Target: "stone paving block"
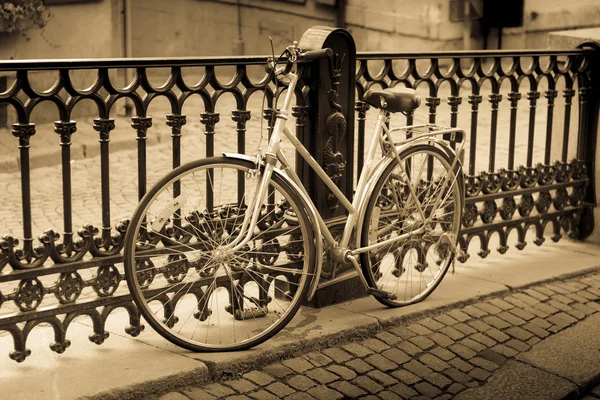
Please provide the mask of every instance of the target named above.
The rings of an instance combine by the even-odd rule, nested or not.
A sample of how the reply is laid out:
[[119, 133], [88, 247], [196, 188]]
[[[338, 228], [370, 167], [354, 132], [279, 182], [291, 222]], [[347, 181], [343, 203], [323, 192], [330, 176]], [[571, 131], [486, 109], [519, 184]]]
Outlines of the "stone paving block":
[[368, 373], [367, 376], [384, 386], [390, 386], [396, 383], [398, 381], [389, 375], [378, 370], [373, 370]]
[[390, 374], [401, 382], [408, 385], [411, 385], [421, 380], [421, 378], [413, 373], [405, 369], [401, 369], [399, 370], [390, 372], [392, 373]]
[[435, 316], [433, 319], [447, 326], [450, 326], [455, 324], [459, 322], [459, 321], [447, 314], [440, 314], [442, 315]]
[[543, 287], [551, 290], [556, 293], [562, 294], [566, 294], [570, 293], [570, 291], [566, 289], [556, 285], [553, 283], [551, 284], [549, 284], [543, 285]]
[[507, 328], [504, 332], [508, 334], [513, 337], [522, 341], [526, 341], [534, 335], [532, 333], [520, 327], [515, 327]]
[[316, 369], [306, 372], [306, 375], [310, 378], [322, 384], [326, 384], [334, 381], [338, 379], [338, 376], [322, 368], [316, 368]]
[[469, 360], [470, 363], [485, 370], [489, 372], [492, 372], [499, 368], [499, 365], [479, 356], [476, 356]]
[[494, 329], [489, 330], [484, 333], [485, 336], [489, 337], [494, 340], [501, 343], [505, 341], [510, 339], [510, 336], [507, 335], [498, 329], [496, 328], [492, 328]]
[[465, 384], [473, 379], [472, 377], [464, 372], [459, 370], [455, 368], [451, 368], [444, 371], [442, 372], [453, 381], [461, 384]]
[[309, 390], [306, 392], [318, 400], [333, 400], [342, 399], [344, 396], [340, 393], [323, 385], [320, 385]]
[[345, 351], [339, 348], [328, 348], [324, 350], [322, 350], [322, 354], [323, 353], [337, 363], [343, 363], [353, 358], [353, 356]]
[[541, 318], [545, 318], [549, 316], [550, 314], [538, 308], [535, 308], [531, 306], [528, 306], [524, 308], [524, 310], [533, 314], [537, 317]]
[[282, 361], [283, 365], [298, 373], [302, 373], [313, 368], [314, 368], [313, 365], [304, 359], [300, 357], [297, 357], [289, 359]]
[[413, 332], [417, 335], [427, 335], [433, 332], [432, 331], [432, 330], [422, 325], [417, 323], [413, 323], [413, 324], [407, 326], [407, 330], [408, 329]]
[[390, 329], [390, 332], [400, 337], [405, 340], [406, 340], [416, 335], [415, 334], [415, 333], [409, 330], [405, 327], [404, 326], [401, 326]]
[[344, 380], [350, 380], [356, 377], [356, 373], [350, 369], [344, 366], [340, 365], [332, 365], [327, 368], [330, 372], [334, 373], [340, 377]]
[[440, 332], [433, 332], [432, 334], [428, 335], [428, 338], [432, 340], [437, 344], [443, 347], [449, 346], [449, 345], [454, 343], [454, 340], [453, 340], [444, 334]]
[[441, 374], [436, 372], [434, 372], [424, 377], [426, 381], [441, 389], [442, 389], [451, 385], [452, 381], [448, 379], [448, 378]]
[[294, 389], [293, 389], [289, 386], [280, 382], [275, 382], [264, 388], [267, 390], [280, 398], [282, 398], [292, 393], [294, 393]]
[[536, 286], [536, 290], [541, 293], [551, 297], [552, 296], [556, 294], [558, 294], [544, 286]]
[[399, 396], [404, 399], [408, 399], [418, 395], [418, 392], [403, 383], [399, 383], [389, 388], [389, 390], [395, 393]]
[[527, 304], [529, 303], [526, 303], [520, 299], [516, 297], [513, 296], [515, 295], [510, 295], [505, 297], [502, 299], [506, 301], [509, 303], [518, 308], [524, 308], [530, 305]]
[[403, 367], [404, 368], [409, 371], [422, 378], [433, 371], [427, 366], [423, 364], [416, 360], [412, 360], [409, 362], [404, 364]]
[[448, 347], [449, 350], [467, 360], [475, 356], [476, 352], [469, 348], [459, 343], [456, 343]]
[[317, 385], [317, 383], [308, 377], [303, 375], [298, 374], [288, 378], [286, 383], [291, 387], [297, 390], [305, 391]]
[[251, 372], [244, 374], [243, 377], [244, 378], [249, 380], [260, 386], [265, 386], [273, 382], [275, 380], [271, 376], [263, 372], [259, 371], [251, 371]]
[[465, 386], [459, 383], [454, 383], [448, 387], [445, 391], [451, 394], [452, 395], [454, 395], [465, 389]]
[[542, 328], [538, 325], [530, 322], [522, 326], [522, 328], [532, 333], [538, 337], [543, 338], [549, 336], [549, 332]]
[[428, 396], [431, 398], [438, 396], [442, 392], [438, 388], [427, 382], [422, 381], [414, 385], [413, 388], [423, 395]]
[[546, 303], [539, 303], [532, 306], [532, 307], [547, 313], [547, 314], [551, 315], [559, 312], [560, 310]]
[[159, 400], [188, 400], [190, 399], [186, 396], [180, 393], [176, 392], [171, 392], [159, 397]]
[[376, 397], [381, 400], [398, 400], [398, 396], [394, 393], [390, 391], [386, 390], [383, 391], [378, 393]]
[[430, 353], [441, 359], [445, 361], [448, 361], [455, 357], [456, 357], [456, 355], [450, 351], [442, 347], [437, 346], [439, 347], [431, 348]]
[[459, 370], [463, 372], [467, 372], [474, 368], [473, 365], [470, 364], [462, 359], [458, 357], [456, 357], [449, 361], [448, 363]]
[[593, 301], [598, 300], [599, 296], [596, 295], [587, 290], [583, 290], [576, 293], [578, 294], [578, 295], [589, 301]]
[[476, 379], [480, 381], [485, 381], [491, 374], [483, 369], [478, 367], [475, 367], [474, 369], [469, 372], [469, 375]]
[[511, 358], [520, 353], [516, 350], [503, 344], [499, 344], [495, 346], [491, 349], [493, 350], [504, 356], [508, 358]]
[[[572, 309], [568, 311], [565, 312], [569, 315], [579, 320], [585, 319], [586, 315], [586, 314], [578, 310]], [[587, 303], [591, 305], [596, 305], [596, 303], [590, 302], [592, 303]]]
[[334, 361], [331, 358], [320, 352], [312, 352], [308, 353], [303, 357], [316, 367], [320, 367], [325, 366], [329, 364]]
[[550, 328], [552, 325], [552, 324], [541, 318], [536, 318], [531, 321], [531, 322], [536, 325], [540, 326], [541, 328], [546, 329]]
[[364, 361], [360, 359], [355, 359], [345, 363], [346, 366], [351, 369], [355, 371], [356, 373], [361, 374], [365, 373], [373, 369], [373, 367]]
[[434, 370], [439, 372], [450, 367], [450, 365], [441, 359], [430, 353], [425, 353], [427, 354], [422, 355], [419, 359], [420, 362]]
[[510, 324], [496, 316], [488, 316], [483, 319], [487, 324], [495, 328], [500, 329], [505, 329], [511, 326]]
[[360, 387], [366, 391], [371, 394], [376, 394], [384, 389], [384, 387], [372, 379], [365, 375], [361, 375], [354, 379], [352, 383]]
[[473, 306], [475, 305], [469, 305], [464, 307], [460, 310], [462, 311], [468, 315], [473, 318], [480, 318], [484, 316], [489, 315], [489, 313], [479, 308], [475, 307]]
[[546, 321], [551, 323], [557, 326], [561, 329], [562, 329], [577, 322], [577, 319], [563, 312], [560, 312], [556, 314], [546, 318]]
[[492, 315], [497, 314], [502, 311], [502, 309], [488, 302], [478, 302], [473, 304], [474, 307], [486, 312], [487, 313]]
[[573, 309], [577, 310], [586, 314], [587, 315], [591, 315], [595, 313], [596, 311], [595, 309], [591, 307], [586, 304], [577, 303], [573, 303], [571, 306], [573, 307]]
[[494, 298], [487, 301], [489, 302], [489, 303], [499, 308], [504, 311], [514, 308], [514, 305], [511, 304], [499, 298]]
[[403, 342], [402, 342], [397, 345], [397, 348], [403, 351], [409, 355], [413, 356], [423, 351], [420, 348], [413, 344], [407, 341]]
[[218, 383], [215, 383], [204, 386], [203, 389], [212, 395], [217, 397], [218, 398], [224, 397], [235, 394], [235, 392], [230, 388]]
[[365, 362], [382, 371], [387, 371], [392, 370], [398, 368], [398, 364], [379, 354], [373, 354], [365, 359]]
[[500, 366], [504, 364], [506, 362], [507, 358], [501, 354], [494, 350], [490, 349], [486, 349], [477, 355]]
[[551, 299], [562, 303], [568, 305], [574, 302], [574, 300], [562, 294], [556, 294], [552, 296]]
[[576, 293], [568, 293], [570, 294], [566, 294], [566, 296], [572, 299], [577, 303], [586, 303], [587, 301], [587, 299], [583, 297]]
[[420, 349], [425, 350], [429, 348], [434, 346], [436, 344], [432, 340], [424, 336], [416, 336], [411, 338], [410, 337], [409, 341], [419, 347]]
[[481, 333], [477, 333], [470, 336], [468, 338], [479, 343], [486, 347], [491, 347], [497, 344], [497, 342], [493, 339]]
[[224, 400], [252, 400], [251, 398], [245, 395], [233, 395], [228, 397]]
[[235, 379], [237, 380], [224, 381], [223, 384], [230, 387], [236, 391], [240, 393], [244, 393], [249, 392], [254, 390], [258, 387], [257, 386], [248, 380], [244, 379]]
[[526, 321], [529, 321], [537, 317], [536, 316], [530, 312], [520, 308], [514, 308], [509, 310], [510, 313]]
[[466, 314], [460, 310], [456, 309], [455, 309], [446, 313], [446, 314], [460, 322], [464, 322], [470, 319], [470, 316]]
[[520, 340], [516, 339], [510, 339], [509, 341], [505, 342], [506, 346], [510, 347], [520, 352], [523, 352], [529, 350], [530, 346], [524, 342]]
[[270, 374], [277, 378], [282, 378], [290, 374], [293, 374], [293, 371], [282, 364], [281, 363], [277, 363], [265, 367], [264, 366], [263, 371]]
[[492, 327], [483, 321], [481, 320], [475, 319], [477, 320], [472, 320], [467, 322], [468, 325], [475, 329], [479, 332], [484, 332], [490, 329], [492, 329]]
[[526, 341], [526, 342], [529, 346], [533, 346], [541, 341], [541, 339], [539, 337], [535, 336]]
[[549, 305], [561, 311], [567, 312], [573, 310], [573, 308], [568, 305], [564, 303], [554, 299], [550, 299], [547, 303]]
[[398, 343], [402, 340], [401, 338], [387, 331], [382, 331], [377, 334], [376, 337], [377, 338], [387, 344], [391, 346], [392, 346]]
[[410, 361], [411, 357], [409, 356], [404, 352], [403, 351], [396, 348], [393, 348], [386, 350], [380, 354], [382, 355], [393, 362], [399, 365], [400, 365], [406, 362]]
[[280, 399], [276, 396], [270, 393], [265, 390], [260, 390], [255, 392], [249, 393], [247, 395], [252, 398], [256, 400], [276, 400]]
[[214, 400], [218, 398], [210, 394], [204, 390], [199, 388], [191, 388], [183, 391], [188, 398], [192, 400]]
[[423, 326], [431, 330], [432, 331], [436, 331], [442, 328], [446, 325], [439, 322], [429, 317], [417, 321], [418, 324]]
[[458, 343], [463, 345], [467, 347], [476, 352], [480, 352], [486, 348], [484, 345], [469, 338], [466, 338], [462, 340], [458, 342]]
[[545, 301], [549, 299], [549, 296], [546, 295], [540, 292], [534, 288], [529, 288], [531, 289], [526, 289], [524, 292], [528, 295], [538, 300], [539, 301]]
[[459, 331], [465, 335], [469, 335], [477, 332], [478, 331], [465, 323], [460, 323], [456, 324], [452, 327]]
[[600, 312], [600, 303], [593, 301], [591, 302], [586, 303], [586, 305], [592, 308], [597, 312]]
[[285, 397], [285, 400], [315, 400], [315, 398], [306, 393], [302, 392], [295, 392]]
[[589, 287], [585, 290], [590, 293], [596, 297], [596, 299], [600, 298], [600, 287]]
[[357, 398], [366, 394], [367, 394], [363, 389], [346, 381], [340, 381], [332, 383], [329, 387], [337, 391], [350, 398]]
[[344, 345], [343, 344], [343, 349], [357, 357], [364, 357], [368, 355], [373, 354], [373, 351], [357, 343], [349, 343]]
[[454, 340], [458, 340], [466, 336], [461, 332], [457, 330], [453, 327], [448, 326], [446, 327], [441, 329], [440, 332], [443, 333], [449, 337]]
[[379, 353], [382, 351], [390, 348], [390, 346], [383, 342], [379, 340], [374, 338], [370, 338], [362, 341], [361, 344], [371, 350], [377, 353]]
[[518, 326], [521, 325], [525, 324], [526, 322], [525, 320], [507, 311], [505, 311], [498, 314], [497, 315], [497, 316], [510, 324]]

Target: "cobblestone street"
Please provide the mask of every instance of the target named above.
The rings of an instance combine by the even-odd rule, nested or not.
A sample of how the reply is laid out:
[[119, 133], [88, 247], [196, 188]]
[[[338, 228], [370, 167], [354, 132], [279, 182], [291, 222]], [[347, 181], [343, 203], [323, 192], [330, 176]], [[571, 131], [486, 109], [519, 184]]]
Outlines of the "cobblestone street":
[[[506, 389], [500, 383], [505, 376], [518, 373], [509, 385], [524, 391], [521, 398], [544, 399], [575, 398], [579, 397], [573, 384], [565, 379], [531, 365], [529, 354], [541, 349], [560, 333], [586, 323], [598, 324], [600, 307], [600, 273], [594, 273], [583, 277], [538, 285], [502, 296], [495, 296], [444, 312], [383, 329], [374, 335], [299, 355], [259, 368], [230, 376], [225, 372], [224, 379], [198, 387], [184, 387], [163, 396], [159, 400], [204, 400], [220, 398], [231, 400], [306, 399], [327, 400], [349, 398], [377, 399], [450, 399], [516, 398], [502, 395]], [[564, 361], [566, 369], [580, 362], [585, 364], [586, 360], [573, 360], [567, 357]], [[600, 398], [600, 386], [595, 386], [588, 398]]]

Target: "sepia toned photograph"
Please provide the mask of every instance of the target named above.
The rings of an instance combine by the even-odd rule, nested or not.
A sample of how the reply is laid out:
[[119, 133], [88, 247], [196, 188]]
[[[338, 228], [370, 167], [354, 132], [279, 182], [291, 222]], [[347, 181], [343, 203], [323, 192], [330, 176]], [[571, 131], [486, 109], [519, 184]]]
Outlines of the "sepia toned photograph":
[[109, 0], [0, 0], [0, 400], [331, 400], [354, 399], [519, 400], [600, 399], [600, 154], [600, 2], [596, 0]]

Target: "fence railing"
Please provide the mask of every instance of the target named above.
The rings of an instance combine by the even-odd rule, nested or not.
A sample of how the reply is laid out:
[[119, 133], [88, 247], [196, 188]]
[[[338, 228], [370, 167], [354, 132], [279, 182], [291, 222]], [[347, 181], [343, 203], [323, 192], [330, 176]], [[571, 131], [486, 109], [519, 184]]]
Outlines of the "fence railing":
[[[145, 192], [152, 176], [182, 164], [184, 153], [191, 157], [211, 156], [224, 150], [253, 153], [260, 135], [246, 135], [251, 119], [257, 126], [263, 117], [267, 132], [278, 94], [283, 90], [261, 70], [268, 57], [130, 59], [0, 62], [0, 70], [12, 78], [0, 98], [15, 119], [11, 126], [19, 156], [19, 172], [0, 174], [0, 180], [20, 180], [21, 219], [9, 228], [22, 227], [22, 237], [15, 232], [0, 239], [0, 330], [11, 334], [15, 349], [9, 357], [21, 363], [30, 353], [26, 346], [28, 335], [38, 324], [51, 324], [55, 338], [49, 348], [61, 354], [68, 347], [67, 330], [74, 319], [85, 314], [93, 321], [89, 340], [100, 345], [108, 337], [105, 322], [115, 309], [126, 308], [130, 320], [125, 332], [135, 337], [143, 328], [139, 313], [126, 289], [122, 269], [122, 246], [129, 220], [117, 220], [115, 216], [131, 215], [135, 203]], [[361, 99], [366, 89], [374, 85], [386, 87], [398, 84], [418, 88], [426, 102], [417, 112], [407, 115], [406, 122], [424, 121], [463, 127], [468, 133], [468, 150], [464, 160], [468, 196], [460, 244], [467, 250], [474, 236], [480, 239], [479, 256], [487, 256], [492, 235], [499, 234], [499, 252], [506, 252], [510, 232], [517, 230], [517, 248], [524, 248], [529, 227], [535, 227], [535, 244], [542, 244], [547, 223], [552, 223], [552, 240], [560, 239], [562, 232], [583, 239], [593, 228], [590, 209], [593, 205], [593, 158], [597, 117], [596, 51], [588, 48], [564, 51], [454, 52], [413, 54], [393, 53], [354, 53], [352, 38], [344, 32], [326, 47], [333, 47], [337, 56], [330, 62], [318, 62], [306, 67], [293, 109], [298, 137], [326, 163], [350, 193], [356, 175], [350, 165], [360, 169], [370, 122], [368, 107]], [[72, 143], [87, 132], [78, 131], [79, 123], [71, 117], [81, 102], [92, 103], [97, 112], [91, 124], [99, 146], [96, 180], [83, 183], [100, 187], [97, 207], [87, 205], [88, 194], [79, 177], [73, 175]], [[52, 103], [54, 127], [61, 162], [33, 178], [29, 152], [39, 136], [53, 133], [38, 131], [36, 108]], [[125, 119], [115, 116], [116, 104], [127, 98], [133, 105], [130, 140], [137, 143], [135, 155], [125, 167], [110, 145], [113, 133]], [[149, 111], [159, 101], [164, 102], [164, 129], [170, 130], [170, 146], [160, 148], [161, 163], [147, 156], [153, 150], [146, 145], [158, 118]], [[349, 121], [343, 141], [332, 132], [328, 138], [322, 130], [332, 110], [342, 110]], [[61, 224], [43, 232], [33, 231], [38, 209], [56, 208]], [[92, 71], [92, 84], [79, 88], [73, 77], [82, 70]], [[55, 80], [41, 91], [34, 82], [36, 76], [57, 73]], [[325, 197], [318, 207], [333, 217], [341, 211]], [[52, 185], [56, 193], [41, 200], [35, 195], [36, 187]], [[127, 85], [117, 83], [124, 68], [135, 69], [133, 81]], [[194, 118], [204, 127], [204, 136], [184, 126]], [[309, 184], [310, 176], [298, 160], [299, 175]], [[130, 203], [117, 202], [120, 191], [133, 197]], [[331, 161], [341, 151], [349, 166]], [[131, 179], [118, 183], [116, 192], [114, 178], [130, 173]], [[152, 78], [154, 73], [163, 79], [160, 85]], [[87, 213], [74, 212], [83, 203]], [[90, 218], [78, 226], [73, 215], [79, 219]], [[230, 110], [218, 112], [221, 103]], [[265, 92], [265, 112], [260, 101]], [[354, 110], [358, 124], [354, 133]], [[55, 173], [55, 181], [46, 176]]]

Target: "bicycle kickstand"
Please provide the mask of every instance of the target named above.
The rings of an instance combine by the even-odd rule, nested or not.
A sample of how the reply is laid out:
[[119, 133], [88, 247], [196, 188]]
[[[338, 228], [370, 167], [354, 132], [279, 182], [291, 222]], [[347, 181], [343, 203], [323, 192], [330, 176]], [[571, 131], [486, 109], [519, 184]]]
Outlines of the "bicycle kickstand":
[[373, 296], [379, 298], [390, 300], [395, 300], [398, 298], [395, 294], [382, 290], [372, 287], [368, 284], [356, 257], [348, 252], [347, 251], [345, 258], [351, 262], [353, 266], [356, 270], [360, 280], [363, 285], [367, 291], [368, 294]]

